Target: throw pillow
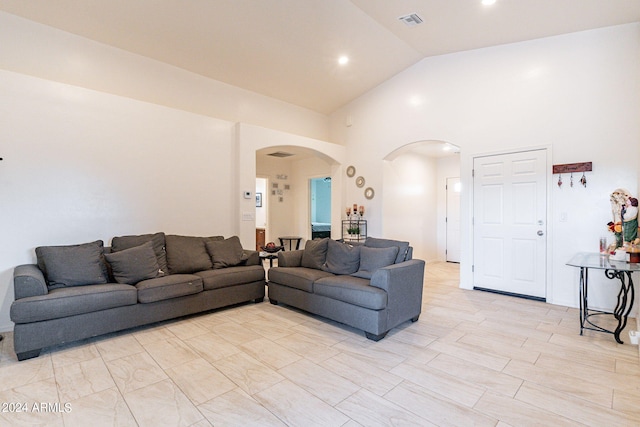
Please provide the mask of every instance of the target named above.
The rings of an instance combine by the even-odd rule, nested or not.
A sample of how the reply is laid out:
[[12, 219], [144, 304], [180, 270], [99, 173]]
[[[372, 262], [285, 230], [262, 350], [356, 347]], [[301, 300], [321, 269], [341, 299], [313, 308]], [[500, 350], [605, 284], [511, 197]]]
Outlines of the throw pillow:
[[104, 255], [111, 266], [114, 277], [118, 283], [133, 285], [143, 280], [154, 278], [160, 276], [159, 267], [154, 249], [153, 242], [149, 241], [143, 245]]
[[371, 237], [367, 237], [365, 241], [364, 246], [377, 248], [382, 248], [389, 247], [393, 246], [398, 247], [398, 253], [396, 257], [395, 263], [405, 262], [407, 255], [409, 246], [409, 242], [404, 241], [400, 241], [388, 239], [384, 239]]
[[175, 235], [166, 235], [166, 246], [168, 269], [171, 274], [188, 274], [200, 271], [208, 270], [213, 268], [212, 262], [205, 246], [205, 242], [216, 239], [224, 239], [221, 237], [199, 237]]
[[234, 266], [239, 264], [247, 259], [244, 253], [240, 240], [237, 236], [233, 236], [227, 239], [219, 241], [206, 241], [206, 248], [210, 256], [213, 263], [213, 268], [217, 269]]
[[336, 274], [351, 274], [358, 271], [360, 259], [360, 250], [362, 246], [352, 246], [345, 243], [341, 243], [334, 240], [328, 240], [328, 246], [326, 260], [321, 269]]
[[320, 270], [326, 261], [327, 251], [329, 238], [322, 238], [324, 239], [308, 240], [306, 241], [305, 248], [302, 255], [301, 262], [301, 266]]
[[161, 275], [168, 274], [167, 260], [165, 246], [165, 235], [162, 231], [154, 234], [120, 236], [112, 238], [111, 247], [112, 252], [116, 252], [140, 246], [148, 242], [152, 242]]
[[49, 289], [96, 284], [103, 284], [108, 282], [108, 277], [106, 273], [106, 265], [103, 258], [103, 240], [98, 240], [94, 242], [76, 245], [36, 247], [37, 262], [45, 275]]
[[398, 247], [394, 246], [386, 248], [374, 248], [363, 246], [360, 253], [360, 263], [359, 270], [355, 273], [352, 274], [353, 276], [367, 279], [371, 279], [373, 273], [380, 268], [394, 264], [398, 253]]

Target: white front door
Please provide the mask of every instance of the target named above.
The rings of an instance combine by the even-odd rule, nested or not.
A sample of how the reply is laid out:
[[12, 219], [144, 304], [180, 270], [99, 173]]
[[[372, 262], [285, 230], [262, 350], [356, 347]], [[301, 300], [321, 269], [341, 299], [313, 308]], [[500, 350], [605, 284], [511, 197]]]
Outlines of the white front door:
[[474, 206], [473, 233], [473, 261], [474, 287], [544, 299], [546, 298], [546, 236], [547, 232], [546, 203], [547, 179], [546, 150], [534, 150], [523, 152], [474, 158], [473, 201]]
[[446, 261], [460, 263], [460, 194], [461, 186], [459, 177], [447, 178], [446, 183]]

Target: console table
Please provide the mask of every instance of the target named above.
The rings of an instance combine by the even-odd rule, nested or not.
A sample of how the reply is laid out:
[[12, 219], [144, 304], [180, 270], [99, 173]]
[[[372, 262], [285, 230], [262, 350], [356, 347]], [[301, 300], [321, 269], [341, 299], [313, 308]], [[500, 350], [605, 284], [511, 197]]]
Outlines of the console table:
[[[627, 318], [632, 308], [634, 300], [634, 286], [631, 273], [640, 271], [640, 264], [621, 261], [610, 260], [608, 256], [597, 253], [578, 253], [566, 264], [570, 266], [580, 268], [580, 281], [579, 285], [580, 295], [580, 336], [585, 328], [586, 329], [613, 334], [618, 343], [623, 344], [620, 335], [627, 323]], [[617, 304], [613, 313], [590, 309], [588, 305], [588, 281], [589, 269], [604, 270], [604, 275], [609, 279], [619, 281], [620, 289], [617, 299]], [[612, 332], [591, 322], [590, 317], [604, 314], [613, 315], [618, 322], [616, 329]]]
[[296, 244], [295, 245], [295, 250], [299, 250], [300, 244], [302, 237], [298, 236], [281, 236], [283, 237], [278, 237], [280, 244], [283, 248], [284, 251], [285, 240], [289, 242], [289, 249], [291, 252], [292, 248], [292, 244], [295, 240]]

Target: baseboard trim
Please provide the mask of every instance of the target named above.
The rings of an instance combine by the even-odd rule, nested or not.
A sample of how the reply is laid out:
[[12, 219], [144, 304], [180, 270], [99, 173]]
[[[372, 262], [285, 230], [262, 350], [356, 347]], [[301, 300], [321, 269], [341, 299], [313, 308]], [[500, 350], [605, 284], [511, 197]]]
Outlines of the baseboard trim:
[[497, 290], [479, 287], [474, 286], [473, 289], [476, 290], [493, 293], [510, 296], [520, 298], [537, 301], [544, 302], [546, 303], [546, 298], [527, 295]]

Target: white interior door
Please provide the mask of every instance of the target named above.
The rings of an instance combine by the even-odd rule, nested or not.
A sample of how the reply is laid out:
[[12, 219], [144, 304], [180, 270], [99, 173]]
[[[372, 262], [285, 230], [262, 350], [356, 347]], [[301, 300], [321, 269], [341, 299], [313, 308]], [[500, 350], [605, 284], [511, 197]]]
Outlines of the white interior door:
[[446, 183], [446, 261], [460, 263], [460, 194], [461, 186], [459, 177], [447, 178]]
[[523, 152], [474, 158], [474, 186], [473, 190], [474, 216], [473, 222], [474, 252], [473, 270], [474, 276], [474, 287], [533, 297], [542, 299], [546, 299], [546, 210], [546, 195], [547, 183], [546, 150], [534, 150]]

